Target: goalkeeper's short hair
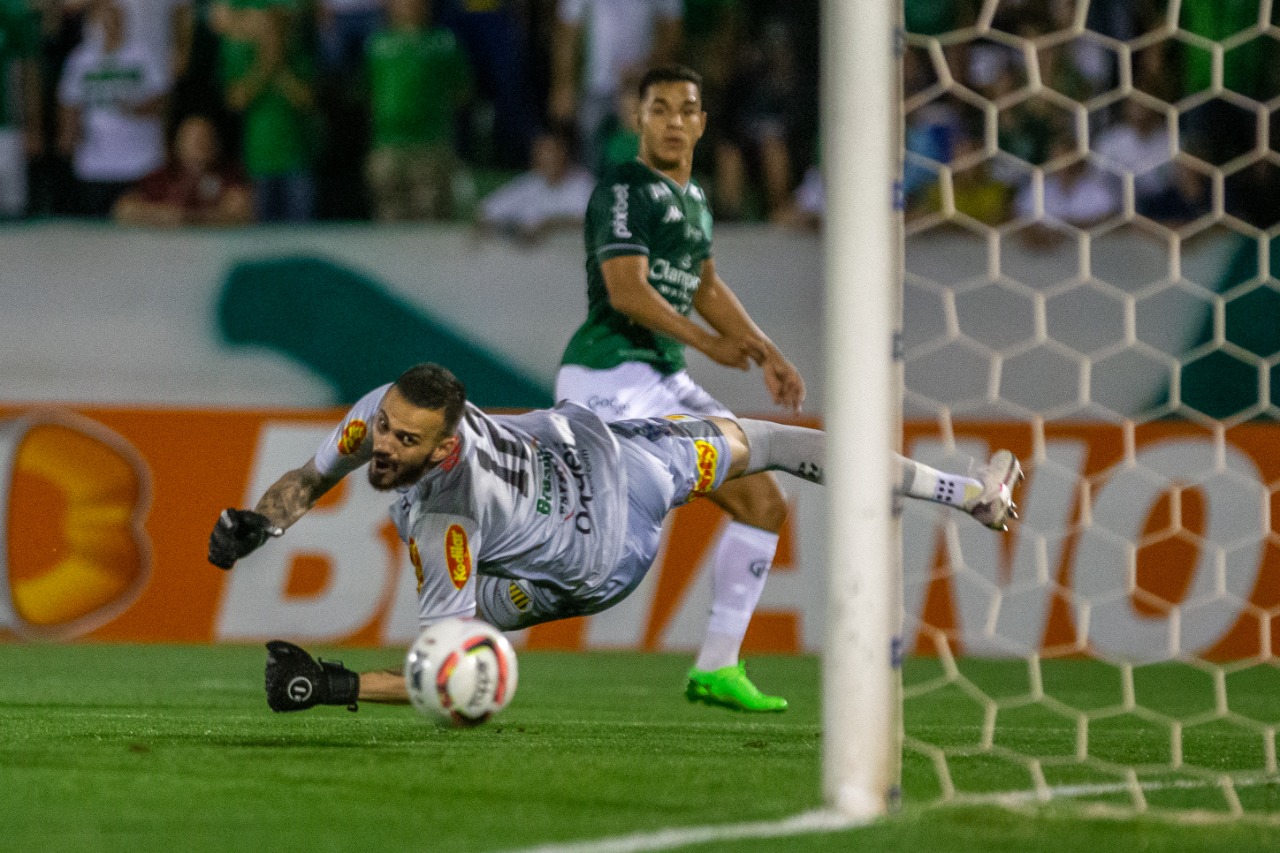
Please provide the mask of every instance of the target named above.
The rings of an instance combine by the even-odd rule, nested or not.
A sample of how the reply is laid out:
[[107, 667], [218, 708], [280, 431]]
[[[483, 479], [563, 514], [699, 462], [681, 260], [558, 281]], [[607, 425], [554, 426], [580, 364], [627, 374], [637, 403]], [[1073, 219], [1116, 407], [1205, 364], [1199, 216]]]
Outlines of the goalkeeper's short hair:
[[394, 385], [409, 403], [420, 408], [443, 412], [444, 426], [447, 434], [452, 434], [458, 426], [466, 400], [465, 388], [453, 373], [440, 365], [432, 363], [421, 363], [408, 369], [397, 378]]

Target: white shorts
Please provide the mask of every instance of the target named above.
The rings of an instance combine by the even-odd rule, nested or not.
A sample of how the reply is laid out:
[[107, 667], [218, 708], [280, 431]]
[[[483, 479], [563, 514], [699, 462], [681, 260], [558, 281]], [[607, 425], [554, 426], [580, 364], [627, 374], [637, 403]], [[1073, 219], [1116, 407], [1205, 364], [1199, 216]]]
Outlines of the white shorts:
[[562, 365], [558, 371], [555, 390], [556, 400], [571, 400], [587, 407], [606, 422], [639, 417], [660, 417], [671, 414], [733, 418], [733, 414], [699, 385], [683, 370], [665, 377], [650, 365], [642, 362], [628, 362], [611, 369], [597, 370], [575, 365]]

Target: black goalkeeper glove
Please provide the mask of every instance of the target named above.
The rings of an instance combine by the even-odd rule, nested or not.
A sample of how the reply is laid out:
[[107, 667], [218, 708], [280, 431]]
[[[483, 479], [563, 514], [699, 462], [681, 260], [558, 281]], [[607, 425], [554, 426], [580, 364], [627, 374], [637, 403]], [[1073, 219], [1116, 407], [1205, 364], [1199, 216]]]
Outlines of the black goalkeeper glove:
[[268, 706], [277, 712], [305, 710], [319, 704], [345, 706], [351, 711], [356, 711], [359, 691], [359, 674], [345, 668], [340, 662], [316, 661], [302, 648], [282, 640], [273, 640], [266, 644], [268, 653], [265, 670], [265, 684]]
[[208, 562], [223, 569], [230, 569], [237, 560], [246, 556], [264, 544], [269, 537], [277, 537], [283, 535], [283, 530], [273, 524], [263, 515], [254, 511], [228, 508], [222, 512], [210, 536], [208, 552]]

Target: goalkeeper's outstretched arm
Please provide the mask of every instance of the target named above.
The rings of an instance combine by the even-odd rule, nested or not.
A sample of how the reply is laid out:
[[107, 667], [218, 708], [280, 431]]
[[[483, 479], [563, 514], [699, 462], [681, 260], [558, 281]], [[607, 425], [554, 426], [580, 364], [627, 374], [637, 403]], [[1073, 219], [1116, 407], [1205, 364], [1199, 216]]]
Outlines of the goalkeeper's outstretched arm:
[[305, 464], [282, 475], [263, 495], [255, 508], [256, 512], [264, 516], [273, 524], [282, 529], [287, 529], [313, 507], [319, 499], [338, 483], [342, 477], [325, 476], [317, 469], [313, 459]]
[[220, 568], [229, 569], [239, 560], [261, 547], [269, 538], [278, 537], [317, 503], [342, 477], [321, 475], [312, 459], [305, 464], [282, 475], [263, 495], [254, 510], [228, 508], [221, 513], [210, 536], [208, 555], [209, 562]]

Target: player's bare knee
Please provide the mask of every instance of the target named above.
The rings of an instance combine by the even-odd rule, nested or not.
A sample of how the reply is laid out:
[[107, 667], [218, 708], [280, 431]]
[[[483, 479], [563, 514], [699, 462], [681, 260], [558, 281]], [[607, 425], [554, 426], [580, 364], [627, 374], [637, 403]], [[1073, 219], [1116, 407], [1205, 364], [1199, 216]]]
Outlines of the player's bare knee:
[[746, 469], [749, 461], [749, 446], [745, 434], [737, 422], [731, 419], [718, 417], [710, 417], [706, 419], [714, 424], [721, 432], [729, 445], [730, 455], [730, 463], [727, 477], [732, 478], [740, 477]]

